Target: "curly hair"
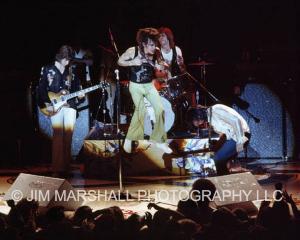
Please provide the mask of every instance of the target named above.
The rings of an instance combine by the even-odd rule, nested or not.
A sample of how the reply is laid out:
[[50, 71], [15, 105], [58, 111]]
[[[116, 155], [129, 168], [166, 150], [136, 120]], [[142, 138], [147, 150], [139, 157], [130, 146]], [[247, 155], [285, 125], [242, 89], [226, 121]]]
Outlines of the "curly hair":
[[156, 45], [157, 44], [158, 38], [159, 33], [157, 29], [153, 28], [141, 28], [143, 29], [139, 29], [136, 36], [136, 41], [138, 45], [140, 50], [143, 51], [143, 43], [146, 44], [148, 43], [149, 39], [153, 41]]

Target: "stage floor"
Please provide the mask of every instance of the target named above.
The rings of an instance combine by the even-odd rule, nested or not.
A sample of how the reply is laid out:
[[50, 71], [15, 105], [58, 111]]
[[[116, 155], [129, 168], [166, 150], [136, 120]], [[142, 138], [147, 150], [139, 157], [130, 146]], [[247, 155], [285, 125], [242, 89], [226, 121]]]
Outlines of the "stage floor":
[[[82, 165], [72, 165], [72, 169], [73, 176], [67, 179], [70, 184], [76, 189], [84, 190], [90, 194], [85, 200], [84, 205], [88, 205], [94, 210], [100, 209], [113, 206], [119, 206], [126, 216], [134, 213], [143, 214], [148, 211], [147, 206], [149, 202], [154, 202], [159, 204], [160, 206], [172, 209], [176, 209], [177, 201], [186, 195], [191, 188], [192, 183], [197, 179], [197, 176], [142, 176], [128, 177], [123, 180], [123, 184], [124, 192], [130, 194], [132, 198], [119, 199], [118, 196], [120, 188], [118, 179], [87, 179], [83, 177], [81, 173]], [[285, 164], [281, 163], [268, 165], [252, 166], [249, 168], [241, 168], [241, 166], [234, 166], [232, 169], [232, 174], [250, 171], [252, 173], [259, 184], [268, 194], [268, 196], [272, 196], [275, 182], [282, 182], [289, 194], [292, 194], [297, 205], [300, 206], [300, 162], [295, 162]], [[19, 173], [27, 173], [36, 175], [49, 176], [49, 166], [39, 166], [35, 167], [14, 169], [0, 169], [0, 212], [7, 214], [10, 209], [2, 199]], [[255, 206], [259, 207], [261, 201], [253, 201]], [[149, 211], [153, 213], [153, 209]]]

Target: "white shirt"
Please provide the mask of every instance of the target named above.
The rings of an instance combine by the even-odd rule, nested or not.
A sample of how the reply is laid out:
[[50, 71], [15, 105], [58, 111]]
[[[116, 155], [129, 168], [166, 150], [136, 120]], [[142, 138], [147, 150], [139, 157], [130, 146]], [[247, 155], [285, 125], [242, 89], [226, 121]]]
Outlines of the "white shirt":
[[[161, 52], [164, 59], [167, 64], [171, 64], [173, 56], [173, 49], [172, 49], [167, 53], [162, 50], [164, 49], [161, 49]], [[182, 58], [182, 53], [181, 49], [177, 46], [175, 46], [175, 51], [176, 49], [177, 56], [181, 56]], [[168, 78], [171, 78], [172, 77], [170, 72], [168, 72]]]
[[[167, 53], [164, 52], [162, 48], [161, 53], [162, 51], [162, 55], [167, 64], [170, 64], [172, 60], [173, 56], [173, 49]], [[180, 48], [177, 46], [175, 46], [175, 48], [177, 55], [182, 56], [182, 52]]]
[[[225, 105], [221, 104], [216, 104], [207, 109], [208, 120], [216, 133], [220, 134], [222, 133], [226, 135], [227, 140], [233, 139], [237, 144], [236, 148], [237, 152], [242, 152], [244, 143], [249, 139], [244, 136], [245, 132], [251, 133], [248, 125], [244, 118], [237, 112], [233, 109]], [[210, 115], [212, 115], [211, 117], [210, 119]]]

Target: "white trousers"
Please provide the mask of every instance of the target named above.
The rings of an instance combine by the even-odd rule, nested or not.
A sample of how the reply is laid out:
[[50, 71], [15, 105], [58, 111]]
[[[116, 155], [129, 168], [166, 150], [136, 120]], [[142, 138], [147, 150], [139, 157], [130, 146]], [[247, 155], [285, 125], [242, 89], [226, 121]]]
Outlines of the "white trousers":
[[52, 150], [52, 168], [53, 172], [68, 172], [70, 167], [71, 159], [71, 149], [72, 139], [74, 127], [76, 120], [76, 111], [72, 108], [67, 107], [63, 107], [58, 113], [51, 117], [51, 121], [53, 129]]

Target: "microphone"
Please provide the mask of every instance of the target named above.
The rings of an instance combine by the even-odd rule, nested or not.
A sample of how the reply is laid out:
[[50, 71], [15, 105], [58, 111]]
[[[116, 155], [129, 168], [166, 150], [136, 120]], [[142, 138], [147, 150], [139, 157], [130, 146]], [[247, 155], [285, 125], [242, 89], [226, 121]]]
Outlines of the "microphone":
[[246, 101], [240, 98], [239, 96], [235, 95], [234, 94], [233, 100], [233, 104], [234, 102], [237, 106], [238, 107], [243, 110], [245, 110], [249, 108], [250, 104]]
[[256, 117], [253, 116], [253, 120], [254, 118], [255, 123], [259, 123], [260, 121], [260, 119]]
[[114, 69], [116, 70], [114, 71], [116, 75], [116, 79], [119, 80], [119, 70], [118, 69]]

